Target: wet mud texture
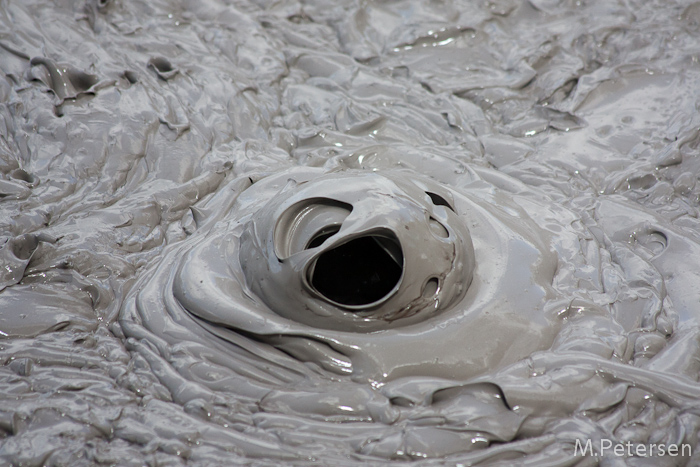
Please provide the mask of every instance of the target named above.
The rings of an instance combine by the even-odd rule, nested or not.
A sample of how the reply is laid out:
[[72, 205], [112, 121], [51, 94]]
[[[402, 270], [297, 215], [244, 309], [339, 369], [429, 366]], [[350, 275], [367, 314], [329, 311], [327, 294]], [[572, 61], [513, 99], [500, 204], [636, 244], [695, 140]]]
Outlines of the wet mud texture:
[[605, 465], [698, 465], [700, 414], [700, 251], [699, 194], [700, 3], [688, 1], [518, 0], [411, 2], [67, 1], [0, 0], [0, 464], [17, 466], [168, 465], [595, 465], [597, 460], [574, 457], [575, 440], [692, 445], [693, 458], [608, 457]]

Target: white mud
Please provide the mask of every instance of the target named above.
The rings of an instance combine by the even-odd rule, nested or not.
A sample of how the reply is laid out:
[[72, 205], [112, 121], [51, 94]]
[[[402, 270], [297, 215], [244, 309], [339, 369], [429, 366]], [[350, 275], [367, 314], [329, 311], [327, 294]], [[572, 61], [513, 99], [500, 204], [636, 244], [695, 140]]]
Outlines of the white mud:
[[499, 0], [474, 2], [264, 1], [0, 0], [0, 463], [13, 466], [408, 465], [596, 465], [600, 458], [575, 456], [575, 442], [692, 445], [692, 456], [651, 458], [607, 453], [605, 465], [695, 465], [700, 463], [700, 224], [698, 220], [700, 163], [700, 3], [653, 0]]

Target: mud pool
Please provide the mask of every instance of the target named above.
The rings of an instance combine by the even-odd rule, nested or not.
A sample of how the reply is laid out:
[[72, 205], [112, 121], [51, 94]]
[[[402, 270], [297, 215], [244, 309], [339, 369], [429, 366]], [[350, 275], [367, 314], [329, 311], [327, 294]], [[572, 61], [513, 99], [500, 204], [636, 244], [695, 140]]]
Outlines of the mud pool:
[[[408, 465], [600, 465], [665, 466], [700, 465], [700, 220], [700, 2], [650, 0], [343, 1], [283, 1], [0, 0], [0, 463], [13, 466]], [[576, 456], [574, 447], [585, 441], [693, 446], [691, 456]]]

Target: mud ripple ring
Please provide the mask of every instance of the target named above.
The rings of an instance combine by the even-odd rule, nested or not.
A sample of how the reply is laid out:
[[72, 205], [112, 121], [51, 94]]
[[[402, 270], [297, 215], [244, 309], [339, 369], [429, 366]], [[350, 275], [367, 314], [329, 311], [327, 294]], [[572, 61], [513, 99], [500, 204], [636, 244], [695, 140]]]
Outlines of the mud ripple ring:
[[579, 241], [572, 214], [531, 193], [518, 183], [485, 170], [464, 175], [465, 187], [454, 187], [409, 171], [300, 168], [262, 178], [244, 191], [210, 231], [195, 233], [170, 260], [176, 270], [170, 278], [174, 304], [167, 307], [169, 315], [179, 317], [183, 311], [209, 332], [232, 342], [244, 337], [271, 345], [297, 361], [315, 365], [333, 373], [350, 375], [357, 381], [384, 381], [410, 375], [448, 375], [453, 378], [468, 378], [516, 361], [534, 351], [549, 347], [562, 323], [544, 311], [546, 303], [560, 295], [553, 286], [558, 259]]

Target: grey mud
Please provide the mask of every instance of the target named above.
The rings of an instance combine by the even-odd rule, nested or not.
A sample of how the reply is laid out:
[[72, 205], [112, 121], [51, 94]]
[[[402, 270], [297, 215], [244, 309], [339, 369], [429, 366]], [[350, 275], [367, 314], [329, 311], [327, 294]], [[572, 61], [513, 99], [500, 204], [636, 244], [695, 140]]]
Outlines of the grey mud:
[[[408, 465], [596, 465], [600, 453], [612, 465], [696, 465], [700, 423], [700, 185], [700, 48], [700, 2], [649, 0], [343, 1], [4, 1], [0, 1], [0, 463], [13, 466]], [[635, 454], [648, 445], [691, 445], [692, 452], [652, 459]], [[633, 446], [621, 456], [593, 451], [578, 457], [575, 446]]]

